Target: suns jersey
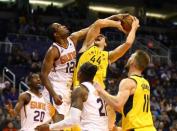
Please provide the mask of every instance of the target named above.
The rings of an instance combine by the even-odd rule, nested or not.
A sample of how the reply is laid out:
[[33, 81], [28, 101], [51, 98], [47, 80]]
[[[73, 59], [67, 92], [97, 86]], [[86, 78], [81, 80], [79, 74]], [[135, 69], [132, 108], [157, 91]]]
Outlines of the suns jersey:
[[103, 88], [105, 88], [104, 81], [106, 77], [107, 70], [108, 64], [108, 52], [106, 51], [101, 51], [97, 46], [93, 46], [91, 47], [87, 50], [81, 54], [80, 58], [78, 58], [77, 66], [75, 70], [74, 75], [73, 81], [74, 87], [76, 87], [80, 84], [79, 83], [77, 79], [77, 74], [79, 70], [79, 69], [84, 63], [89, 61], [91, 63], [97, 66], [98, 68], [98, 69], [94, 78], [94, 81], [99, 83]]
[[[148, 81], [141, 76], [140, 76], [133, 75], [129, 78], [135, 80], [137, 84], [137, 86], [133, 95], [129, 96], [129, 98], [127, 102], [124, 106], [122, 113], [123, 118], [122, 121], [122, 125], [123, 131], [125, 131], [129, 129], [137, 129], [147, 127], [153, 127], [153, 122], [150, 107], [150, 87]], [[152, 130], [147, 130], [150, 131]], [[144, 131], [146, 131], [145, 129]]]
[[75, 65], [76, 61], [75, 56], [76, 58], [76, 52], [74, 44], [70, 38], [67, 38], [68, 46], [67, 48], [62, 47], [57, 44], [58, 43], [53, 43], [52, 47], [53, 46], [54, 46], [58, 49], [60, 56], [56, 61], [55, 60], [54, 66], [50, 72], [48, 77], [51, 83], [58, 83], [61, 85], [58, 88], [54, 87], [53, 87], [55, 91], [56, 91], [61, 88], [70, 88], [72, 84], [72, 81], [74, 70]]
[[42, 124], [46, 123], [46, 124], [51, 121], [52, 117], [55, 113], [55, 109], [50, 107], [52, 106], [51, 105], [45, 101], [43, 96], [40, 97], [35, 95], [35, 94], [29, 91], [24, 92], [30, 94], [31, 98], [30, 102], [22, 108], [20, 112], [21, 120], [21, 131], [34, 131], [35, 127]]
[[88, 93], [88, 97], [86, 101], [86, 102], [83, 103], [83, 107], [81, 115], [81, 121], [80, 125], [82, 130], [89, 131], [108, 131], [108, 120], [105, 105], [105, 103], [100, 97], [97, 93], [97, 92], [94, 86], [89, 82], [84, 82], [80, 84], [84, 85], [87, 88], [89, 92]]

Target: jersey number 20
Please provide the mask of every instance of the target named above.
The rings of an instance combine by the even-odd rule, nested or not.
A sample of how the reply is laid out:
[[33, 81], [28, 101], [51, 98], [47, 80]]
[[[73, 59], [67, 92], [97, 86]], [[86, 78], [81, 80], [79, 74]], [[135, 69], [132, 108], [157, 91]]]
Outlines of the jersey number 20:
[[42, 112], [38, 111], [33, 112], [35, 113], [34, 120], [34, 121], [38, 121], [43, 122], [44, 116], [45, 116], [45, 112], [41, 111]]

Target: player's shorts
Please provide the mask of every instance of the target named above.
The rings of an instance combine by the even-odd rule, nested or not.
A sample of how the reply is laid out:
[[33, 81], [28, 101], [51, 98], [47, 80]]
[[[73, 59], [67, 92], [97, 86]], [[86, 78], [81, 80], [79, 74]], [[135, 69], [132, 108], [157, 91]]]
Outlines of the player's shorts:
[[[136, 129], [128, 130], [131, 131], [156, 131], [155, 127], [151, 126], [147, 127], [145, 127]], [[124, 131], [124, 130], [123, 129], [123, 131]]]
[[[62, 99], [63, 103], [60, 105], [56, 105], [53, 99], [50, 95], [48, 91], [46, 90], [48, 89], [44, 89], [42, 92], [44, 98], [47, 102], [51, 102], [58, 112], [58, 113], [63, 115], [66, 116], [67, 116], [71, 105], [71, 92], [68, 88], [67, 90], [62, 87], [61, 88], [59, 87], [63, 84], [56, 83], [51, 85], [53, 86], [51, 87], [53, 87], [55, 92], [62, 97]], [[58, 88], [57, 90], [55, 89]]]

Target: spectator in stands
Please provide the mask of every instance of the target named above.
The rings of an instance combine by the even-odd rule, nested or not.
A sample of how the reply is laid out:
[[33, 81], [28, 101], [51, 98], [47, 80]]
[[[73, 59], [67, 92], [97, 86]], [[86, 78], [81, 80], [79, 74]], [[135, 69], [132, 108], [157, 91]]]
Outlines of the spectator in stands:
[[5, 81], [5, 82], [0, 83], [0, 90], [2, 90], [6, 88], [10, 87], [10, 82], [9, 81]]
[[17, 131], [17, 130], [14, 126], [14, 125], [10, 120], [8, 123], [7, 121], [7, 126], [1, 131]]
[[3, 123], [5, 120], [5, 114], [2, 108], [0, 106], [0, 129], [1, 131], [3, 127]]

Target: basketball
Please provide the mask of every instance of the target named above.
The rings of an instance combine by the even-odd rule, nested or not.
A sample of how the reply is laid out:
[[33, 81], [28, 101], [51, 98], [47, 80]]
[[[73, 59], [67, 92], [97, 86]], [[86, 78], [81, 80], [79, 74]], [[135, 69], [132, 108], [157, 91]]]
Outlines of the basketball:
[[128, 32], [130, 32], [133, 20], [131, 16], [129, 15], [125, 15], [121, 21], [121, 24], [124, 30]]

